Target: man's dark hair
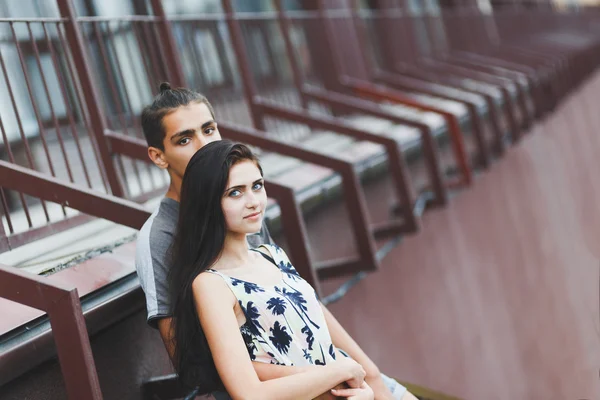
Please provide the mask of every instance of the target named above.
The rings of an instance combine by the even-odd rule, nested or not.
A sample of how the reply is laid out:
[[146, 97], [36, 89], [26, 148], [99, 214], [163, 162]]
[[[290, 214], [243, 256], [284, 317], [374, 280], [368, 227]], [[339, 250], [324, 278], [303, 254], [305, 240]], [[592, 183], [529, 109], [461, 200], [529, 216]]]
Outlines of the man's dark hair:
[[141, 121], [143, 132], [149, 147], [155, 147], [164, 150], [163, 141], [166, 133], [163, 126], [162, 121], [166, 115], [180, 107], [186, 106], [192, 103], [205, 103], [214, 119], [215, 118], [214, 111], [206, 97], [192, 90], [185, 88], [178, 88], [172, 89], [168, 82], [160, 83], [159, 92], [154, 98], [152, 103], [144, 108], [141, 115]]

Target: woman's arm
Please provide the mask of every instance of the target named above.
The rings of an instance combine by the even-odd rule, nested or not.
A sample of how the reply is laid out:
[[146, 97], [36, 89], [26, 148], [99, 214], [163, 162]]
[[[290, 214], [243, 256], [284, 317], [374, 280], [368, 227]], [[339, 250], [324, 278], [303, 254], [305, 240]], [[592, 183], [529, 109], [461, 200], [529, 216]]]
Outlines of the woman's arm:
[[320, 368], [312, 368], [294, 375], [261, 382], [254, 369], [239, 329], [234, 310], [237, 301], [220, 277], [210, 274], [200, 274], [193, 283], [195, 306], [218, 372], [227, 391], [234, 400], [239, 399], [283, 400], [312, 399], [341, 383], [350, 380], [360, 380], [364, 370], [355, 362], [349, 363], [345, 360], [340, 360]]
[[347, 353], [365, 369], [366, 374], [365, 380], [372, 389], [375, 394], [375, 399], [390, 399], [394, 397], [381, 378], [381, 373], [376, 365], [352, 338], [341, 325], [329, 310], [321, 303], [322, 308], [327, 326], [329, 330], [334, 346], [343, 350]]

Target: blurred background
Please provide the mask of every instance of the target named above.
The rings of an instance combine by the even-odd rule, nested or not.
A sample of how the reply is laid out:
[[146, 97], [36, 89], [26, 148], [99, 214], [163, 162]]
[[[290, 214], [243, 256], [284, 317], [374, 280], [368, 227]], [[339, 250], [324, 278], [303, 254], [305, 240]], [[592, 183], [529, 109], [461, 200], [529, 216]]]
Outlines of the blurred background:
[[[198, 90], [212, 102], [222, 137], [250, 144], [260, 155], [269, 191], [268, 224], [275, 241], [286, 249], [296, 267], [381, 370], [408, 385], [421, 399], [600, 399], [600, 290], [600, 187], [595, 180], [599, 117], [600, 9], [596, 0], [1, 0], [0, 9], [0, 400], [86, 398], [99, 387], [104, 398], [183, 398], [160, 338], [145, 322], [145, 304], [134, 269], [135, 235], [167, 190], [168, 175], [149, 162], [139, 116], [164, 81]], [[47, 282], [64, 290], [77, 289], [74, 302], [83, 310], [78, 330], [67, 323], [50, 325], [54, 300], [34, 295]], [[80, 339], [69, 349], [58, 344]], [[78, 313], [64, 311], [69, 322]], [[92, 358], [76, 358], [90, 349]], [[73, 378], [85, 369], [86, 379]]]

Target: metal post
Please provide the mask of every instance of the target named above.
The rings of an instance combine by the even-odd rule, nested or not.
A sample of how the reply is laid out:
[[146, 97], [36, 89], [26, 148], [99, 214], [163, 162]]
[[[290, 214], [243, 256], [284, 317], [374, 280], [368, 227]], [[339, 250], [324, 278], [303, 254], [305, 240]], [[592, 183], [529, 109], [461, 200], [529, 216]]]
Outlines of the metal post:
[[173, 33], [172, 26], [165, 13], [161, 0], [151, 0], [151, 5], [154, 15], [161, 19], [158, 23], [159, 31], [160, 51], [163, 57], [162, 61], [166, 63], [168, 70], [168, 77], [175, 86], [185, 86], [186, 82], [182, 67], [177, 49], [177, 45]]
[[106, 122], [99, 101], [100, 96], [95, 86], [93, 81], [89, 63], [87, 58], [81, 30], [76, 19], [75, 9], [72, 0], [56, 0], [62, 17], [69, 20], [65, 23], [66, 38], [72, 55], [78, 80], [83, 89], [84, 101], [84, 105], [88, 112], [91, 131], [91, 137], [95, 140], [102, 165], [107, 177], [112, 194], [119, 197], [123, 197], [124, 192], [113, 164], [108, 145], [104, 137], [104, 131], [106, 128]]
[[257, 91], [252, 73], [248, 61], [248, 56], [243, 41], [241, 28], [238, 20], [236, 19], [234, 9], [231, 0], [222, 0], [222, 4], [232, 44], [236, 57], [242, 81], [244, 95], [249, 108], [253, 125], [257, 130], [265, 131], [264, 116], [260, 108], [256, 104]]

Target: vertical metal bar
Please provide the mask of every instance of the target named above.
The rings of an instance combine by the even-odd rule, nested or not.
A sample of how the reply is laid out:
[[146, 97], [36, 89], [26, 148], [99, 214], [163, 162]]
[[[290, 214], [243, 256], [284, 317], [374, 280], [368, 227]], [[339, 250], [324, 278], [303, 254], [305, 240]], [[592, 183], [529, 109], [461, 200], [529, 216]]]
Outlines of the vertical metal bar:
[[146, 44], [144, 48], [147, 50], [150, 57], [151, 58], [150, 63], [154, 74], [152, 78], [155, 86], [161, 81], [167, 80], [167, 76], [162, 72], [160, 71], [160, 67], [163, 65], [161, 60], [160, 55], [157, 55], [157, 46], [152, 45], [150, 44], [156, 43], [155, 37], [153, 41], [150, 23], [140, 22], [142, 29], [142, 35], [144, 40], [142, 42]]
[[[36, 40], [33, 34], [30, 23], [27, 23], [27, 27], [34, 52], [37, 65], [39, 69], [43, 87], [47, 98], [51, 116], [57, 136], [59, 142], [59, 146], [61, 150], [69, 178], [70, 182], [74, 182], [70, 164], [66, 152], [58, 121], [55, 114], [51, 96], [48, 87], [41, 62], [40, 55], [36, 42]], [[43, 21], [42, 25], [45, 30], [45, 28]]]
[[[3, 141], [7, 150], [9, 161], [14, 164], [15, 163], [15, 159], [11, 149], [11, 146], [9, 141], [1, 117], [0, 120], [0, 130], [2, 134]], [[3, 190], [0, 186], [0, 190], [2, 195], [2, 199], [5, 210], [5, 215], [6, 215], [10, 233], [14, 233], [12, 222], [10, 216], [10, 211], [8, 208], [8, 204]], [[24, 197], [22, 193], [18, 191], [18, 193], [29, 227], [32, 227], [32, 223]], [[0, 60], [2, 57], [0, 53]]]
[[186, 84], [182, 66], [180, 62], [180, 58], [177, 54], [177, 44], [173, 34], [172, 26], [165, 13], [161, 0], [151, 0], [151, 5], [154, 15], [161, 19], [158, 21], [159, 41], [159, 46], [164, 57], [162, 61], [165, 62], [168, 68], [169, 76], [175, 85], [185, 86]]
[[57, 0], [61, 16], [69, 20], [65, 25], [66, 35], [69, 43], [69, 47], [75, 63], [78, 79], [82, 87], [87, 88], [84, 92], [85, 104], [89, 114], [92, 136], [95, 140], [102, 161], [102, 165], [107, 177], [112, 194], [119, 197], [123, 197], [123, 191], [111, 158], [109, 149], [104, 136], [106, 125], [103, 114], [98, 102], [100, 97], [93, 82], [90, 68], [85, 51], [81, 30], [77, 20], [73, 2], [72, 0]]
[[195, 82], [198, 78], [198, 83], [194, 82], [196, 90], [204, 86], [204, 84], [208, 86], [208, 82], [204, 74], [201, 62], [199, 61], [195, 45], [193, 39], [195, 31], [194, 26], [191, 26], [191, 23], [186, 25], [182, 25], [182, 29], [184, 37], [188, 45], [191, 50], [186, 53], [191, 59], [191, 60], [195, 66], [195, 72], [192, 76]]
[[25, 61], [13, 23], [10, 23], [11, 32], [20, 62], [23, 74], [33, 110], [36, 118], [41, 139], [51, 175], [55, 177], [55, 173], [54, 168], [47, 144], [44, 126], [43, 128], [42, 120], [39, 109], [36, 102], [26, 65]]
[[[121, 64], [115, 48], [115, 40], [110, 26], [110, 22], [106, 22], [105, 26], [108, 33], [109, 39], [113, 46], [108, 46], [108, 53], [111, 53], [112, 48], [112, 55], [116, 65], [117, 74], [116, 78], [120, 80], [123, 90], [124, 108], [120, 107], [122, 102], [118, 101], [118, 111], [122, 123], [125, 124], [125, 134], [128, 135], [128, 131], [127, 126], [129, 126], [127, 115], [129, 114], [134, 119], [125, 81], [122, 72]], [[140, 188], [140, 192], [143, 193], [143, 186], [136, 160], [131, 160], [134, 172]]]
[[[131, 114], [131, 117], [133, 120], [137, 138], [138, 137], [143, 137], [143, 130], [141, 126], [140, 118], [135, 114], [129, 98], [129, 94], [130, 93], [126, 92], [128, 103], [128, 107]], [[158, 188], [157, 183], [151, 169], [151, 165], [147, 162], [142, 162], [148, 175], [151, 183], [151, 188]], [[127, 50], [129, 54], [133, 54], [133, 50], [129, 40], [125, 37], [125, 42]], [[141, 85], [135, 84], [136, 88], [138, 88], [138, 95], [142, 96], [141, 89]], [[135, 35], [133, 32], [133, 22], [130, 22], [129, 25], [132, 29], [132, 34]], [[140, 48], [140, 55], [144, 58]], [[144, 63], [144, 67], [146, 67], [145, 62]], [[122, 78], [123, 82], [125, 80]]]
[[[28, 140], [25, 134], [23, 126], [14, 95], [4, 60], [0, 53], [0, 64], [11, 101], [11, 103], [17, 122], [21, 139], [25, 148], [25, 152], [29, 167], [35, 169], [32, 155]], [[24, 211], [30, 228], [33, 226], [26, 202], [21, 193], [21, 197]], [[46, 216], [47, 218], [48, 215], [45, 202], [43, 200], [41, 203]], [[5, 137], [5, 143], [8, 141]], [[14, 157], [12, 161], [14, 163]]]
[[61, 94], [66, 109], [69, 122], [70, 130], [75, 142], [85, 178], [89, 188], [92, 188], [91, 183], [83, 155], [77, 131], [73, 117], [73, 113], [66, 91], [65, 83], [62, 75], [60, 66], [57, 60], [55, 49], [49, 37], [48, 31], [45, 23], [42, 23], [42, 25], [46, 41], [50, 52], [53, 65], [57, 75], [57, 78]]
[[[10, 211], [8, 206], [8, 202], [6, 198], [5, 191], [1, 186], [0, 189], [0, 199], [3, 207], [4, 213], [6, 217], [7, 223], [9, 229], [9, 233], [14, 233], [14, 229], [10, 215]], [[6, 237], [6, 235], [2, 221], [0, 215], [0, 236]]]
[[118, 164], [120, 173], [121, 173], [122, 179], [124, 183], [123, 187], [126, 195], [129, 198], [131, 198], [131, 193], [127, 176], [122, 157], [120, 154], [115, 155], [115, 156], [117, 164]]
[[302, 277], [310, 283], [318, 294], [322, 295], [318, 278], [310, 257], [310, 251], [307, 238], [306, 229], [301, 211], [296, 199], [293, 188], [287, 187], [270, 181], [265, 184], [270, 196], [275, 198], [280, 206], [281, 212], [280, 217], [282, 221], [283, 232], [287, 243], [292, 263]]
[[81, 114], [81, 119], [92, 145], [94, 157], [96, 162], [103, 186], [106, 192], [109, 192], [109, 186], [108, 177], [105, 169], [102, 164], [102, 155], [95, 139], [94, 134], [90, 126], [90, 120], [89, 113], [81, 96], [81, 91], [76, 78], [71, 61], [72, 55], [69, 58], [69, 46], [64, 37], [62, 32], [61, 25], [57, 22], [56, 27], [61, 47], [65, 53], [65, 61], [68, 71], [68, 75], [72, 81], [77, 102], [76, 106], [78, 107]]
[[302, 108], [308, 109], [308, 102], [303, 92], [303, 79], [296, 53], [290, 38], [291, 24], [288, 16], [282, 4], [282, 0], [275, 0], [275, 6], [278, 13], [278, 19], [283, 38], [288, 60], [289, 60], [292, 71], [294, 84], [301, 101]]
[[248, 56], [242, 38], [242, 33], [239, 22], [235, 16], [233, 6], [230, 0], [222, 0], [222, 5], [224, 10], [230, 37], [236, 56], [240, 73], [242, 78], [242, 83], [245, 97], [251, 112], [252, 125], [259, 130], [264, 131], [265, 129], [264, 116], [260, 109], [256, 106], [255, 99], [257, 96], [257, 91], [251, 69], [248, 63]]
[[[61, 369], [64, 378], [67, 394], [70, 400], [88, 399], [93, 400], [102, 400], [102, 395], [93, 356], [77, 290], [73, 288], [59, 299], [51, 298], [46, 300], [47, 312], [49, 317]], [[41, 291], [46, 292], [46, 288], [42, 286]]]

